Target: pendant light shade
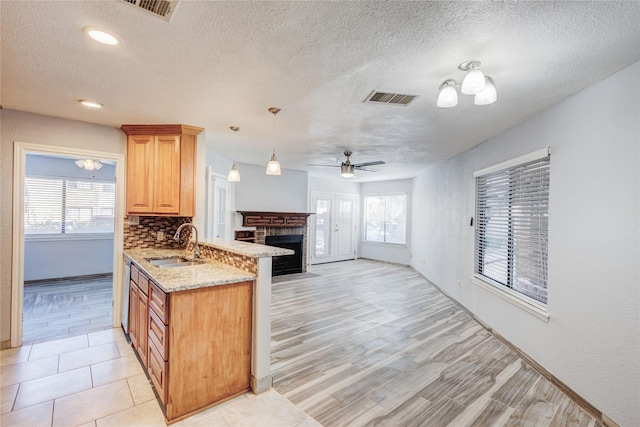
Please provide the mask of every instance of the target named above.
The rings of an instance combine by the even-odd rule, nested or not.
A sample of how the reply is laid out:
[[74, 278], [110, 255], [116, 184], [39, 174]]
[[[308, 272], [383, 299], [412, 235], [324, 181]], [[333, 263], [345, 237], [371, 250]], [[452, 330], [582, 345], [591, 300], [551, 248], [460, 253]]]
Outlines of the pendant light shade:
[[474, 101], [475, 105], [488, 105], [496, 102], [497, 98], [497, 93], [492, 78], [488, 76], [486, 76], [485, 88], [480, 92], [475, 95]]
[[235, 160], [234, 162], [230, 170], [229, 170], [227, 178], [229, 182], [239, 182], [240, 180], [240, 174], [236, 167]]
[[233, 160], [233, 164], [231, 168], [228, 173], [227, 180], [230, 182], [239, 182], [240, 180], [240, 174], [238, 170], [237, 169], [235, 159], [236, 152], [235, 151], [235, 133], [240, 130], [240, 128], [236, 126], [230, 126], [230, 129], [234, 132], [233, 155], [234, 159]]
[[[281, 168], [276, 156], [275, 151], [275, 146], [274, 146], [272, 155], [267, 165], [266, 170], [266, 175], [281, 175]], [[273, 114], [274, 120], [274, 137], [275, 135], [275, 118], [276, 114], [282, 110], [276, 107], [271, 107], [267, 110]]]
[[458, 66], [459, 70], [467, 72], [463, 80], [461, 88], [461, 93], [469, 95], [473, 95], [483, 90], [485, 86], [485, 75], [478, 69], [481, 64], [479, 61], [472, 60], [463, 63]]
[[269, 162], [268, 163], [266, 169], [266, 174], [269, 175], [281, 175], [281, 168], [279, 163], [275, 154], [275, 147]]
[[437, 106], [443, 108], [448, 108], [455, 107], [458, 103], [458, 95], [455, 86], [456, 82], [453, 80], [446, 80], [440, 87], [440, 92], [437, 101]]

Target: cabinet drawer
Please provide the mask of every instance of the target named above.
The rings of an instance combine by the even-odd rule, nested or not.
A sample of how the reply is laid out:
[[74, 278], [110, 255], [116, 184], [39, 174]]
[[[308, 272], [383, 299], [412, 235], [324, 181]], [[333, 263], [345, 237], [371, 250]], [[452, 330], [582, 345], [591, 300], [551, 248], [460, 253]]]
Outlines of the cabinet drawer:
[[149, 291], [150, 293], [149, 299], [149, 303], [150, 307], [164, 324], [168, 324], [168, 307], [169, 299], [168, 295], [161, 290], [153, 281], [150, 281]]
[[149, 290], [149, 280], [144, 273], [140, 272], [139, 271], [138, 279], [139, 277], [139, 281], [137, 282], [139, 290], [143, 293], [148, 296]]
[[166, 405], [167, 401], [166, 397], [167, 395], [167, 390], [166, 386], [167, 382], [168, 367], [168, 363], [164, 361], [154, 345], [149, 345], [149, 354], [148, 373], [156, 389], [156, 391], [162, 403]]
[[139, 269], [133, 264], [131, 264], [130, 269], [130, 280], [137, 284], [139, 281]]
[[[153, 310], [149, 310], [149, 322], [148, 339], [156, 348], [163, 360], [168, 360], [168, 356], [167, 327]], [[153, 347], [151, 344], [149, 347]]]

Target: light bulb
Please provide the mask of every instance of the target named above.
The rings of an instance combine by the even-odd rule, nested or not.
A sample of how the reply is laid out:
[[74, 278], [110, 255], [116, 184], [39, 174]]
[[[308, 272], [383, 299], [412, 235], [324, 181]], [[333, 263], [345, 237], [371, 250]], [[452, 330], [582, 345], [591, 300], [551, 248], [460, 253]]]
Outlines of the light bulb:
[[84, 168], [88, 170], [93, 170], [94, 168], [94, 164], [92, 160], [88, 159], [84, 161]]

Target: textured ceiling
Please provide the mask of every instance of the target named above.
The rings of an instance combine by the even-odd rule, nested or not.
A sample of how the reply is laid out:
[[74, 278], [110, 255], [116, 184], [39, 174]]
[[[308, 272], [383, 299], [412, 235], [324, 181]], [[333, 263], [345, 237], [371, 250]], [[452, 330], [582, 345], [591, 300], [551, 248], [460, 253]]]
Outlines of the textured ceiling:
[[[265, 165], [274, 144], [283, 168], [308, 170], [311, 175], [338, 176], [338, 169], [306, 167], [307, 163], [332, 163], [330, 157], [342, 158], [344, 149], [353, 150], [352, 162], [386, 161], [378, 173], [357, 172], [360, 181], [411, 177], [433, 164], [468, 149], [640, 59], [640, 2], [370, 2], [180, 1], [169, 23], [120, 1], [4, 1], [0, 4], [1, 44], [1, 105], [6, 108], [119, 127], [125, 123], [183, 123], [206, 128], [207, 147], [229, 158], [233, 156], [232, 137], [236, 141], [237, 161]], [[471, 59], [482, 61], [481, 69], [495, 80], [499, 100], [490, 106], [474, 106], [472, 96], [461, 95], [459, 105], [449, 110], [435, 107], [439, 84], [449, 77], [461, 81], [463, 74], [456, 65]], [[363, 102], [373, 89], [419, 95], [409, 106], [374, 105]], [[98, 26], [116, 33], [124, 42], [116, 48], [97, 44], [82, 33], [85, 26]], [[93, 99], [105, 105], [100, 111], [79, 106], [77, 99]], [[275, 119], [266, 109], [273, 106], [283, 109]], [[242, 128], [235, 136], [228, 128], [232, 124]]]

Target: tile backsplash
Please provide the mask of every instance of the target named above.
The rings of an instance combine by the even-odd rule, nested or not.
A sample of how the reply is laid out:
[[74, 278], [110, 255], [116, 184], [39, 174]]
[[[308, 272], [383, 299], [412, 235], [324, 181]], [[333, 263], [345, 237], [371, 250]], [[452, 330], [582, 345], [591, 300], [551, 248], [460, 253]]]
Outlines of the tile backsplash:
[[[178, 227], [185, 223], [191, 223], [192, 217], [174, 217], [152, 216], [139, 216], [139, 225], [130, 225], [126, 217], [124, 221], [124, 250], [139, 248], [152, 248], [181, 249], [186, 247], [190, 239], [191, 231], [190, 227], [184, 229], [178, 242], [174, 241], [173, 237]], [[163, 232], [164, 235], [161, 241], [157, 239], [158, 232]]]

